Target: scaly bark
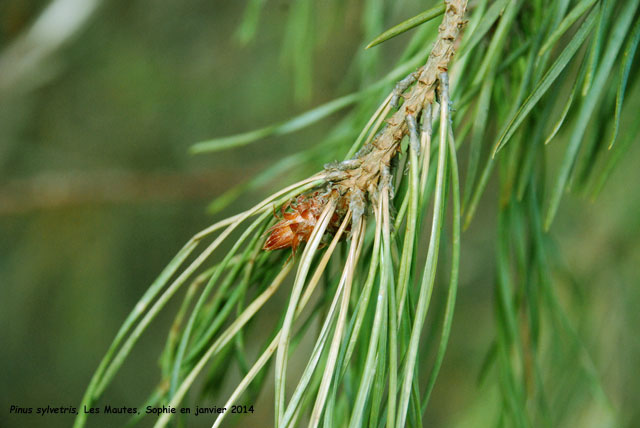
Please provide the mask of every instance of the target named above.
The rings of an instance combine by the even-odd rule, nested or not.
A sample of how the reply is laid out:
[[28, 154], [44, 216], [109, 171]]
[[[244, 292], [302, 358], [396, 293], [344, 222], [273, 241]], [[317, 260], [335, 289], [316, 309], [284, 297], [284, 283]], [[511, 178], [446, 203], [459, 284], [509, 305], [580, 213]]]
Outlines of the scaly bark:
[[343, 197], [347, 198], [354, 212], [360, 204], [363, 211], [366, 204], [366, 197], [371, 200], [388, 171], [391, 160], [399, 152], [402, 139], [408, 132], [407, 120], [408, 116], [418, 117], [424, 107], [434, 102], [438, 78], [442, 72], [446, 72], [457, 47], [456, 40], [466, 21], [463, 19], [467, 4], [467, 0], [445, 0], [446, 7], [442, 23], [439, 27], [438, 37], [429, 56], [427, 63], [412, 74], [416, 82], [407, 93], [401, 95], [405, 100], [399, 109], [388, 119], [386, 125], [380, 134], [357, 154], [355, 158], [337, 165], [327, 167], [328, 176], [334, 179], [329, 188], [338, 190]]

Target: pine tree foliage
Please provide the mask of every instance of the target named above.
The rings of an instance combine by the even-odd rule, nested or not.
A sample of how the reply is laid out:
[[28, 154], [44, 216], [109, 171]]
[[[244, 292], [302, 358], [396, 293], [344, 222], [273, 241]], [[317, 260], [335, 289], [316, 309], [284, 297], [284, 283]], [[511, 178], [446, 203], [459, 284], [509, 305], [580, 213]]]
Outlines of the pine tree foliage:
[[[158, 385], [145, 404], [180, 406], [190, 396], [225, 393], [225, 406], [255, 401], [261, 393], [273, 398], [275, 426], [421, 426], [428, 423], [428, 406], [446, 351], [454, 316], [464, 228], [470, 227], [490, 181], [496, 180], [499, 192], [495, 236], [495, 334], [478, 377], [492, 413], [468, 416], [472, 426], [573, 426], [586, 407], [597, 404], [607, 425], [620, 423], [591, 358], [559, 295], [565, 285], [559, 277], [564, 268], [550, 229], [567, 191], [595, 199], [639, 132], [631, 103], [640, 96], [635, 59], [640, 33], [639, 0], [448, 1], [429, 5], [428, 10], [385, 31], [388, 16], [402, 12], [402, 2], [365, 0], [361, 9], [362, 45], [344, 79], [358, 89], [283, 122], [240, 134], [196, 143], [192, 152], [208, 153], [256, 143], [267, 137], [292, 133], [339, 113], [339, 119], [311, 149], [283, 156], [280, 161], [219, 197], [209, 208], [217, 213], [243, 194], [284, 176], [300, 179], [242, 213], [220, 221], [194, 236], [180, 251], [143, 296], [123, 324], [86, 391], [83, 404], [94, 404], [103, 394], [143, 333], [180, 288], [187, 288], [161, 356]], [[282, 60], [293, 72], [292, 91], [303, 102], [313, 91], [313, 50], [328, 37], [317, 16], [339, 19], [350, 2], [293, 1], [283, 37]], [[249, 0], [244, 18], [235, 36], [243, 44], [257, 36], [265, 0]], [[265, 238], [290, 226], [300, 245], [296, 252], [265, 249]], [[403, 51], [388, 60], [385, 41], [409, 31], [410, 37]], [[242, 374], [229, 393], [219, 388], [232, 367]], [[257, 320], [266, 307], [279, 312], [279, 320], [271, 326]], [[210, 421], [214, 427], [243, 421], [223, 413]], [[285, 305], [275, 309], [270, 301], [276, 294], [284, 296]], [[172, 415], [162, 415], [154, 426], [169, 426]], [[248, 337], [261, 344], [257, 353], [246, 346]], [[87, 422], [81, 414], [74, 427], [80, 428]], [[559, 163], [548, 151], [562, 151]], [[304, 368], [294, 372], [292, 360]]]

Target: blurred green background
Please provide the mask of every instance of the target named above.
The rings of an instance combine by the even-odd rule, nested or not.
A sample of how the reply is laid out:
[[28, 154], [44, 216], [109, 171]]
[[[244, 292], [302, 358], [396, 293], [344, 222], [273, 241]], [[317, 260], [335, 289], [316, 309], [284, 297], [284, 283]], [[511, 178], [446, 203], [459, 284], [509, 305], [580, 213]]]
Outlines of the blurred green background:
[[[363, 1], [350, 0], [340, 21], [322, 23], [330, 36], [313, 51], [313, 90], [307, 94], [295, 94], [294, 71], [282, 62], [280, 53], [291, 0], [271, 0], [261, 14], [258, 37], [246, 46], [233, 37], [242, 18], [246, 2], [117, 0], [84, 4], [88, 8], [75, 33], [55, 46], [55, 34], [70, 26], [80, 8], [67, 9], [40, 46], [24, 38], [50, 2], [42, 0], [3, 0], [0, 5], [0, 365], [3, 426], [70, 426], [72, 417], [9, 415], [9, 406], [77, 406], [91, 375], [125, 317], [154, 278], [188, 238], [217, 219], [248, 206], [279, 183], [266, 183], [261, 191], [246, 194], [224, 212], [212, 216], [205, 210], [210, 200], [286, 155], [315, 144], [336, 117], [302, 132], [211, 155], [189, 155], [189, 145], [208, 138], [245, 131], [276, 122], [355, 89], [344, 76], [364, 40], [360, 20]], [[595, 203], [568, 196], [552, 231], [564, 267], [560, 280], [569, 283], [581, 310], [571, 314], [608, 396], [626, 426], [640, 426], [640, 411], [636, 406], [640, 391], [640, 239], [639, 146], [634, 144]], [[463, 240], [460, 290], [450, 347], [426, 417], [435, 426], [474, 426], [475, 417], [495, 425], [483, 403], [495, 390], [477, 385], [476, 377], [495, 330], [493, 323], [494, 240], [497, 197], [490, 188]], [[139, 406], [154, 384], [158, 371], [156, 363], [176, 304], [165, 309], [161, 318], [139, 344], [100, 403]], [[418, 1], [404, 0], [391, 10], [385, 24], [391, 24], [424, 8]], [[377, 50], [393, 65], [394, 49], [409, 40], [404, 36]], [[95, 417], [88, 426], [120, 426], [124, 418]], [[272, 415], [270, 401], [263, 398], [252, 423], [259, 425], [260, 415]], [[598, 426], [600, 408], [594, 407], [583, 426]], [[211, 421], [193, 419], [193, 426], [209, 426]], [[381, 70], [371, 69], [374, 79], [382, 75]], [[38, 49], [52, 43], [51, 51]]]

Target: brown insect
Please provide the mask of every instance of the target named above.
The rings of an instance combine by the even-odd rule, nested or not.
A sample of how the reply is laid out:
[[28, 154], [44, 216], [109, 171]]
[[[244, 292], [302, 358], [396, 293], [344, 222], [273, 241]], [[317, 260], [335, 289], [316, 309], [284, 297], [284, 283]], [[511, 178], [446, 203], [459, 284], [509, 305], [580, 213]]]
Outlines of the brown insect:
[[[300, 244], [309, 240], [311, 234], [321, 214], [329, 200], [329, 193], [322, 194], [319, 192], [315, 192], [309, 195], [302, 195], [297, 197], [294, 202], [289, 202], [282, 207], [281, 211], [282, 219], [268, 230], [269, 235], [263, 247], [267, 251], [291, 247], [294, 254]], [[333, 233], [337, 230], [344, 215], [344, 206], [334, 213], [327, 229], [328, 231]], [[290, 207], [291, 211], [287, 211]], [[275, 216], [278, 218], [274, 211]]]

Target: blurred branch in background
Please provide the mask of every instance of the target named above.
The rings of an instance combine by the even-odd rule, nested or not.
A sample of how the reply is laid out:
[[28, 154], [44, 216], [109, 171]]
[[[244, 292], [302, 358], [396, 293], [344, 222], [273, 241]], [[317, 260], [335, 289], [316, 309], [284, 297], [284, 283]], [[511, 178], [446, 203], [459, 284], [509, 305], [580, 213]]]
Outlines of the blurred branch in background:
[[46, 173], [29, 178], [11, 180], [0, 186], [0, 215], [20, 214], [40, 209], [54, 209], [85, 204], [120, 203], [130, 203], [143, 204], [152, 201], [167, 201], [208, 199], [218, 190], [221, 183], [230, 182], [231, 172], [219, 169], [211, 172], [173, 173], [143, 173], [131, 171], [116, 170], [97, 172]]
[[42, 12], [32, 25], [11, 44], [0, 53], [0, 93], [10, 90], [27, 91], [42, 84], [54, 76], [61, 66], [56, 62], [45, 64], [46, 60], [67, 42], [87, 24], [100, 4], [102, 0], [53, 0]]

